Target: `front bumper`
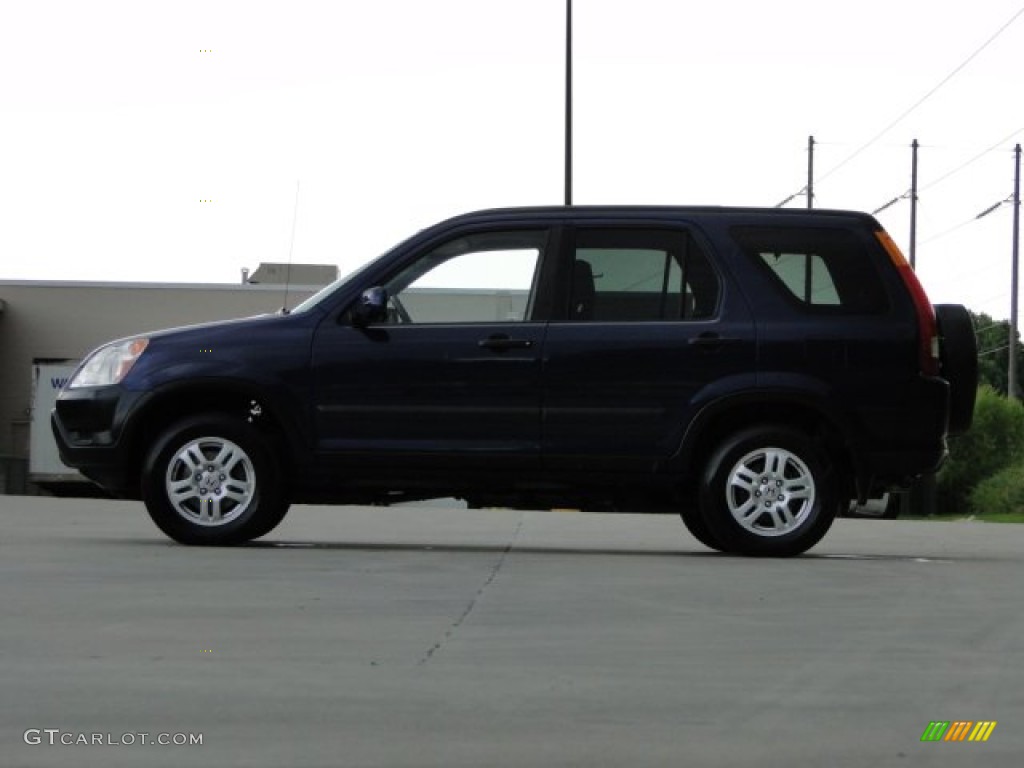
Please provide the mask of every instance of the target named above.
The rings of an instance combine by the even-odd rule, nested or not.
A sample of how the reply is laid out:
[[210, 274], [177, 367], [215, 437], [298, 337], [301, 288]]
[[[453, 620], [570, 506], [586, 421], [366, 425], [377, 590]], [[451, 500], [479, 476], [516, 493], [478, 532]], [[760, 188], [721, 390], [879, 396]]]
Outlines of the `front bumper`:
[[83, 475], [114, 495], [132, 498], [138, 498], [138, 458], [127, 443], [125, 427], [127, 416], [140, 398], [139, 394], [126, 391], [116, 386], [62, 391], [51, 415], [51, 426], [61, 459], [65, 464], [80, 471]]

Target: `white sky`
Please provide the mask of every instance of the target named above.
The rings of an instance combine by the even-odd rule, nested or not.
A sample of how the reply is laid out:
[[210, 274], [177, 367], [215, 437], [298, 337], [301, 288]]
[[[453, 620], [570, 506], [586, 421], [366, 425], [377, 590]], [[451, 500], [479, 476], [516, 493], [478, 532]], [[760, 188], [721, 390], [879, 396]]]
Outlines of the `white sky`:
[[[440, 217], [492, 206], [562, 203], [564, 0], [210, 0], [194, 1], [1, 0], [0, 62], [0, 278], [237, 283], [241, 267], [288, 261], [338, 264], [343, 274]], [[817, 137], [815, 206], [872, 210], [910, 189], [910, 140], [921, 141], [918, 270], [934, 302], [959, 302], [1002, 318], [1009, 315], [1012, 205], [974, 223], [973, 216], [1013, 193], [1013, 145], [1024, 139], [1024, 15], [1018, 19], [953, 79], [861, 155], [830, 175], [832, 169], [924, 96], [1024, 7], [1021, 0], [927, 3], [916, 0], [722, 0], [700, 4], [675, 0], [574, 0], [575, 203], [774, 205], [805, 185], [808, 134]], [[905, 200], [879, 216], [905, 251], [909, 241], [909, 203]], [[995, 149], [944, 181], [941, 177], [995, 145]], [[299, 191], [294, 243], [291, 237], [298, 181]]]

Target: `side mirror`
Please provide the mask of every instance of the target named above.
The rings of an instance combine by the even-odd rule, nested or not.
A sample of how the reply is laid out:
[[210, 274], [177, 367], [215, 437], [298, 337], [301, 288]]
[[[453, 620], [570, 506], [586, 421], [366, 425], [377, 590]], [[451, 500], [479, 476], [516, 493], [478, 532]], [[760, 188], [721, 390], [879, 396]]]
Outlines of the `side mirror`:
[[351, 314], [353, 326], [363, 328], [375, 322], [386, 321], [388, 316], [388, 291], [379, 285], [365, 290], [353, 308]]

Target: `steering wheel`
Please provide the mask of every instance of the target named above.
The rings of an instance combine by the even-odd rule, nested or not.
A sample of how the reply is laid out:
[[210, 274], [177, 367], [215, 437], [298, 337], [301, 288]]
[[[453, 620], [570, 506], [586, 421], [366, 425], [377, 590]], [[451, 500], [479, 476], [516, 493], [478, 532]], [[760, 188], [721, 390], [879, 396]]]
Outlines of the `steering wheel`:
[[411, 317], [400, 300], [397, 295], [390, 295], [388, 300], [394, 313], [397, 317], [398, 322], [404, 324], [410, 324], [413, 322]]

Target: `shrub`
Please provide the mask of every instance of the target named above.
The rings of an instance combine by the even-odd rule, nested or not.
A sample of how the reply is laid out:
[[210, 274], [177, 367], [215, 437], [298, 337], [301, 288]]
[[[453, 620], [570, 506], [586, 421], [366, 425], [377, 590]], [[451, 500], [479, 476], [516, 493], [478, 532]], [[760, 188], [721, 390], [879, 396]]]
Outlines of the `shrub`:
[[1018, 462], [1003, 469], [992, 476], [980, 482], [969, 494], [969, 506], [972, 514], [1008, 514], [1024, 511], [1024, 462]]
[[1006, 467], [1024, 459], [1024, 405], [1015, 399], [1008, 399], [986, 385], [979, 388], [975, 409], [973, 427], [965, 434], [950, 440], [950, 457], [938, 476], [939, 511], [946, 513], [963, 512], [972, 491], [980, 483]]

